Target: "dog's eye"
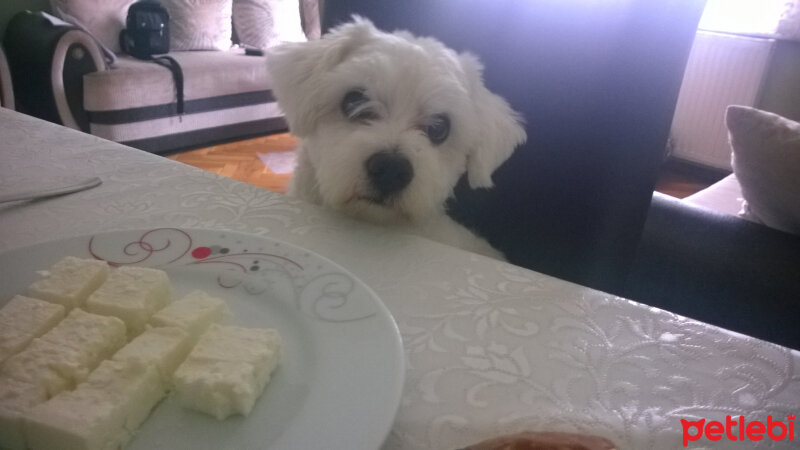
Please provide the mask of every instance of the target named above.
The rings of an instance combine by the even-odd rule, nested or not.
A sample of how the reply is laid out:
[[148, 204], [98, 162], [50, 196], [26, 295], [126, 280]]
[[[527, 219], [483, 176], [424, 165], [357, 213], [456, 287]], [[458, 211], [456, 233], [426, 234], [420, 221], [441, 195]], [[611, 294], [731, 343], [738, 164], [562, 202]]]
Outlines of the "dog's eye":
[[343, 113], [348, 119], [355, 120], [367, 121], [376, 119], [376, 114], [364, 106], [370, 99], [364, 94], [363, 90], [355, 89], [346, 93], [341, 104], [341, 109]]
[[429, 139], [434, 145], [438, 145], [444, 142], [448, 138], [450, 130], [450, 120], [448, 116], [444, 114], [437, 114], [432, 117], [432, 121], [424, 127], [424, 131]]

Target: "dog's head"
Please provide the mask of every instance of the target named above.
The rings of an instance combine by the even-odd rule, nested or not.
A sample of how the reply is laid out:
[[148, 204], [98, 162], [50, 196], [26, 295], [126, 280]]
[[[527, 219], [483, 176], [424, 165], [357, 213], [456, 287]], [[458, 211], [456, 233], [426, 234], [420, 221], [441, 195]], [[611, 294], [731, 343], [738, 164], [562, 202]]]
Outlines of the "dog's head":
[[418, 220], [443, 211], [443, 205], [460, 177], [466, 172], [471, 187], [492, 187], [491, 173], [527, 138], [518, 116], [503, 99], [487, 90], [482, 82], [482, 65], [471, 54], [458, 54], [432, 38], [417, 38], [405, 32], [386, 33], [378, 30], [367, 20], [356, 17], [353, 22], [339, 27], [317, 41], [275, 47], [267, 55], [275, 95], [285, 114], [291, 131], [302, 140], [303, 160], [311, 165], [319, 193], [324, 204], [357, 216], [379, 221]]

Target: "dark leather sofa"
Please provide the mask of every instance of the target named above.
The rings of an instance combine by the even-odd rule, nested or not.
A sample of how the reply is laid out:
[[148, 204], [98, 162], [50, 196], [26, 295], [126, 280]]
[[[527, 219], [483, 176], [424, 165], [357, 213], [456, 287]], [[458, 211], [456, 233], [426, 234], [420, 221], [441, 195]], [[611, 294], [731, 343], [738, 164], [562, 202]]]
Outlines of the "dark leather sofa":
[[508, 100], [526, 118], [529, 139], [495, 174], [495, 189], [474, 191], [461, 182], [449, 207], [449, 214], [486, 237], [515, 264], [793, 348], [800, 347], [800, 238], [739, 219], [692, 207], [669, 197], [653, 194], [656, 176], [664, 160], [670, 125], [684, 68], [705, 0], [585, 2], [546, 0], [326, 0], [323, 9], [323, 30], [349, 19], [352, 14], [364, 15], [384, 30], [407, 29], [417, 34], [437, 37], [451, 47], [476, 53], [486, 65], [485, 77], [488, 87]]
[[800, 350], [800, 236], [789, 234], [733, 216], [690, 205], [668, 196], [654, 194], [637, 253], [631, 263], [626, 283], [617, 293], [640, 302]]

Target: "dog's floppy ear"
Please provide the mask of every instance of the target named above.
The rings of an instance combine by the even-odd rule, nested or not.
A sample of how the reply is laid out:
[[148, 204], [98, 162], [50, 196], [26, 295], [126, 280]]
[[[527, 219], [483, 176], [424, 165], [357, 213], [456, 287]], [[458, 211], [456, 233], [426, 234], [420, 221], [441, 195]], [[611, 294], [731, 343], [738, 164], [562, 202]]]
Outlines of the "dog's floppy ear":
[[472, 188], [487, 188], [493, 186], [491, 175], [504, 161], [510, 157], [516, 147], [525, 142], [527, 136], [520, 117], [503, 98], [490, 92], [484, 85], [482, 77], [483, 67], [476, 57], [468, 53], [459, 55], [462, 67], [467, 76], [468, 86], [472, 98], [480, 129], [468, 152], [467, 173], [469, 183]]
[[333, 30], [318, 40], [301, 43], [286, 43], [271, 49], [266, 52], [267, 67], [272, 79], [273, 92], [283, 111], [292, 133], [301, 138], [312, 131], [319, 116], [325, 109], [326, 104], [322, 94], [324, 86], [324, 75], [344, 60], [355, 50], [366, 43], [377, 30], [369, 20], [354, 16], [354, 20]]

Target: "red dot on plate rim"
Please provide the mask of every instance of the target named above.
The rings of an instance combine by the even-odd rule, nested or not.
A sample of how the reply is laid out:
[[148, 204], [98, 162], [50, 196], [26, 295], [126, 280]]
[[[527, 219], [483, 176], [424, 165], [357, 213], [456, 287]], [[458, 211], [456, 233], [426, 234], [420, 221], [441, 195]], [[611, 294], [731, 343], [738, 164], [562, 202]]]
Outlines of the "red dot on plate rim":
[[192, 252], [192, 256], [197, 259], [202, 259], [208, 257], [211, 253], [211, 249], [208, 247], [196, 247]]

